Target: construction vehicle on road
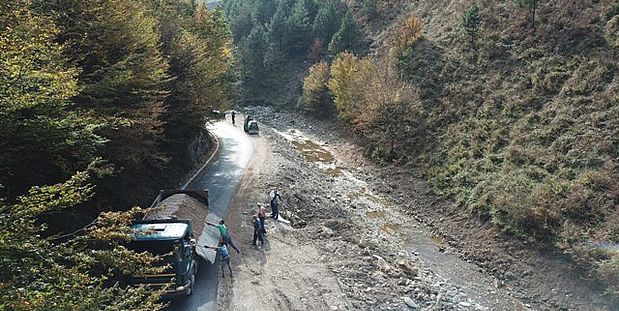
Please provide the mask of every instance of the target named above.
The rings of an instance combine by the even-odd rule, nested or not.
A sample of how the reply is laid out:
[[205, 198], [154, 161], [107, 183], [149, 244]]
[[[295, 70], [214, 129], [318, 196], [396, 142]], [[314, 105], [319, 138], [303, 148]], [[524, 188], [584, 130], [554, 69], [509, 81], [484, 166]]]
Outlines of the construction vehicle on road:
[[163, 260], [160, 264], [167, 267], [161, 274], [132, 276], [131, 283], [135, 285], [144, 285], [155, 290], [164, 290], [163, 294], [164, 298], [171, 298], [190, 295], [193, 291], [200, 262], [205, 261], [214, 263], [216, 255], [214, 251], [208, 249], [203, 245], [216, 245], [220, 235], [217, 230], [205, 225], [206, 221], [213, 222], [219, 221], [217, 217], [209, 212], [208, 191], [182, 190], [164, 190], [159, 194], [142, 220], [135, 222], [131, 225], [133, 233], [129, 247], [138, 252], [147, 251], [156, 256], [163, 256]]

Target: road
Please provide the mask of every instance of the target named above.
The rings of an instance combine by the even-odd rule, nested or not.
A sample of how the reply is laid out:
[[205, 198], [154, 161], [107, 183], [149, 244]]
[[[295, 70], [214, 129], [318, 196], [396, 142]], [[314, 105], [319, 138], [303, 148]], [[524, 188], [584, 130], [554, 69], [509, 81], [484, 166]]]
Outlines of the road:
[[[209, 196], [210, 210], [221, 218], [226, 218], [230, 204], [253, 153], [251, 141], [242, 130], [242, 124], [233, 125], [227, 120], [212, 124], [207, 128], [219, 139], [220, 145], [219, 155], [211, 165], [197, 176], [195, 180], [189, 185], [187, 189], [209, 189]], [[193, 294], [189, 297], [173, 300], [167, 310], [182, 310], [186, 311], [199, 310], [216, 310], [217, 305], [218, 271], [218, 263], [214, 264], [203, 263], [199, 270]]]

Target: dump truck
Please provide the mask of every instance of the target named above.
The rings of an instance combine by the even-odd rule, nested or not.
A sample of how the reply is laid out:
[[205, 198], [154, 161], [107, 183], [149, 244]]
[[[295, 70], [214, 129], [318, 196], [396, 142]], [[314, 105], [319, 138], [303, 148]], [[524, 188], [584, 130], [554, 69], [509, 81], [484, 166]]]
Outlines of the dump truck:
[[143, 218], [131, 224], [132, 238], [129, 247], [138, 252], [149, 252], [154, 255], [163, 256], [162, 266], [167, 266], [166, 270], [159, 274], [132, 276], [130, 282], [135, 285], [144, 285], [154, 290], [164, 290], [163, 298], [172, 298], [189, 295], [193, 292], [197, 273], [201, 262], [215, 263], [216, 252], [207, 249], [205, 245], [216, 246], [219, 239], [219, 232], [214, 228], [206, 225], [205, 221], [216, 222], [220, 220], [213, 214], [209, 213], [208, 191], [184, 190], [163, 190], [157, 197]]

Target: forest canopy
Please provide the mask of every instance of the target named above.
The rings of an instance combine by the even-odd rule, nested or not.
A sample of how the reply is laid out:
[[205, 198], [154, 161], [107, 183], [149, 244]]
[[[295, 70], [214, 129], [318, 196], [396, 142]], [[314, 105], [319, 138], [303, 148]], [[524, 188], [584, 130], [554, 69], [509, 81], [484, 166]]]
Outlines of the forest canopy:
[[[147, 271], [154, 258], [129, 251], [122, 246], [128, 237], [127, 226], [141, 211], [130, 207], [148, 203], [160, 189], [171, 187], [198, 162], [205, 149], [193, 146], [209, 146], [204, 126], [212, 111], [228, 108], [233, 77], [232, 37], [220, 8], [211, 9], [194, 1], [106, 0], [15, 0], [0, 3], [0, 151], [0, 296], [12, 298], [0, 300], [0, 310], [92, 310], [104, 305], [114, 305], [121, 309], [152, 310], [160, 307], [156, 295], [141, 288], [128, 288], [123, 285], [123, 275]], [[85, 226], [74, 234], [64, 235]]]

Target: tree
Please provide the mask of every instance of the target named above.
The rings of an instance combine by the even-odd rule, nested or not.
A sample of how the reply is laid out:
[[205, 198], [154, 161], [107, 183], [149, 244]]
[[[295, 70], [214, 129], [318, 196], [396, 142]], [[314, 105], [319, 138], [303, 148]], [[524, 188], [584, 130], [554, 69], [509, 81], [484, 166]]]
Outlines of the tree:
[[346, 13], [342, 19], [341, 24], [338, 30], [334, 35], [329, 45], [329, 52], [336, 54], [343, 51], [357, 51], [363, 44], [364, 38], [359, 26], [356, 21], [351, 11], [349, 9]]
[[92, 160], [105, 140], [94, 133], [102, 124], [79, 113], [71, 111], [71, 99], [78, 94], [79, 88], [77, 78], [79, 70], [70, 64], [64, 55], [67, 47], [55, 41], [60, 31], [51, 19], [33, 11], [31, 0], [10, 1], [0, 7], [0, 52], [0, 191], [11, 200], [33, 185], [58, 182], [69, 177], [74, 170], [84, 166]]
[[265, 36], [265, 31], [262, 26], [256, 25], [252, 30], [249, 36], [243, 39], [240, 44], [241, 55], [239, 55], [241, 63], [243, 67], [244, 79], [259, 80], [264, 79], [265, 69], [265, 54], [268, 47]]
[[328, 92], [327, 84], [329, 79], [329, 65], [324, 61], [321, 62], [317, 63], [310, 67], [308, 76], [304, 79], [303, 88], [303, 109], [309, 112], [315, 113], [320, 112], [321, 108], [329, 101], [327, 96]]
[[469, 8], [465, 13], [463, 17], [462, 26], [470, 39], [471, 46], [476, 50], [476, 42], [479, 35], [479, 28], [481, 19], [479, 13], [479, 5], [475, 4]]
[[334, 1], [330, 0], [326, 0], [319, 8], [316, 16], [313, 23], [312, 28], [313, 36], [316, 38], [321, 38], [325, 40], [330, 40], [335, 32], [337, 31], [340, 23], [336, 5]]
[[277, 49], [281, 51], [286, 51], [288, 48], [288, 33], [289, 31], [287, 18], [289, 14], [289, 8], [285, 1], [279, 1], [276, 10], [274, 14], [271, 18], [268, 29], [271, 40]]
[[377, 8], [376, 0], [363, 0], [362, 4], [362, 8], [361, 10], [364, 15], [369, 19], [372, 19], [376, 17], [378, 13]]
[[530, 16], [530, 23], [532, 28], [536, 28], [535, 20], [537, 8], [540, 1], [541, 0], [514, 0], [519, 6], [528, 9]]
[[70, 207], [83, 202], [92, 196], [93, 186], [87, 182], [94, 167], [85, 172], [79, 172], [65, 182], [51, 186], [35, 187], [12, 204], [0, 203], [0, 297], [9, 298], [0, 300], [0, 310], [95, 310], [107, 306], [127, 310], [158, 310], [163, 307], [158, 300], [158, 293], [150, 291], [143, 287], [129, 287], [121, 281], [126, 275], [160, 273], [163, 268], [151, 268], [158, 259], [144, 253], [138, 254], [129, 250], [123, 246], [130, 238], [129, 224], [141, 211], [136, 209], [129, 213], [107, 213], [100, 216], [96, 223], [79, 233], [62, 237], [43, 238], [42, 235], [47, 227], [39, 218], [46, 213], [65, 210]]
[[328, 88], [334, 102], [339, 117], [346, 121], [353, 122], [363, 111], [363, 97], [362, 90], [368, 85], [371, 75], [376, 74], [370, 59], [360, 59], [353, 54], [347, 51], [337, 55], [331, 66], [330, 77], [328, 84]]
[[392, 32], [392, 36], [390, 44], [390, 53], [392, 57], [399, 59], [405, 55], [407, 50], [413, 46], [417, 41], [423, 38], [422, 32], [423, 26], [421, 21], [415, 15], [411, 14], [404, 18], [397, 24], [395, 26]]
[[305, 51], [309, 45], [311, 38], [311, 23], [313, 16], [311, 13], [313, 6], [312, 0], [298, 0], [294, 5], [292, 9], [291, 14], [288, 19], [287, 22], [289, 30], [288, 33], [289, 46], [292, 52], [296, 53]]

